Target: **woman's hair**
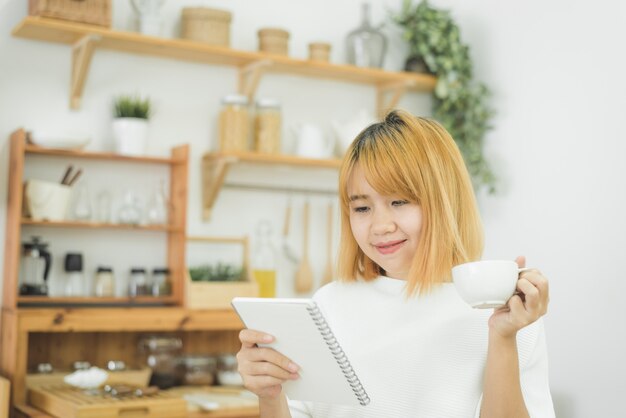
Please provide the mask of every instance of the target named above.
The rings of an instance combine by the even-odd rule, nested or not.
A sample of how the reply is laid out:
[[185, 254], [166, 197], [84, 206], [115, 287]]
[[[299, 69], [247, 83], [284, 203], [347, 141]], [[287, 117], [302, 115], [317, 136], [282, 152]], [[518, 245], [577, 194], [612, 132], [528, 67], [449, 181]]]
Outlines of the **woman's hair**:
[[459, 149], [450, 135], [440, 124], [432, 120], [414, 116], [405, 111], [395, 110], [387, 114], [382, 122], [372, 124], [358, 135], [348, 149], [342, 163], [339, 179], [339, 192], [341, 212], [341, 236], [338, 267], [339, 279], [350, 282], [359, 278], [369, 281], [386, 272], [360, 250], [351, 230], [348, 185], [354, 170], [359, 168], [372, 188], [382, 195], [395, 195], [420, 205], [423, 217], [417, 252], [414, 257], [407, 281], [408, 295], [427, 292], [436, 284], [450, 280], [451, 269], [454, 265], [479, 259], [483, 248], [483, 238], [482, 227], [470, 178]]

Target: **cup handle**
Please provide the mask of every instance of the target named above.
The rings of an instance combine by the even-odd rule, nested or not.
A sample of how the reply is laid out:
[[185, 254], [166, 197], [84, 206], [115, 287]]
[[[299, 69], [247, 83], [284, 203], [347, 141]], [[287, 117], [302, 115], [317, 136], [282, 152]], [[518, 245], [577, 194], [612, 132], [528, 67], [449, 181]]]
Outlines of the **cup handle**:
[[527, 267], [523, 268], [518, 268], [518, 274], [519, 274], [529, 271], [533, 270], [533, 268]]

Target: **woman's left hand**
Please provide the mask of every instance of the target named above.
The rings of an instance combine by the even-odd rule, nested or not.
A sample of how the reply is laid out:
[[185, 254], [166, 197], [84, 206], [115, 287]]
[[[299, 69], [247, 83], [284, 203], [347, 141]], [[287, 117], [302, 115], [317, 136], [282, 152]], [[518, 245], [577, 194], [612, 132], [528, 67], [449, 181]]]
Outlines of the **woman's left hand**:
[[[546, 313], [549, 301], [549, 290], [548, 281], [539, 270], [534, 269], [522, 272], [517, 284], [517, 293], [510, 298], [505, 306], [496, 309], [489, 320], [490, 331], [494, 331], [503, 337], [515, 337], [519, 330], [534, 322]], [[521, 268], [525, 267], [525, 257], [521, 256], [516, 259], [517, 264]]]

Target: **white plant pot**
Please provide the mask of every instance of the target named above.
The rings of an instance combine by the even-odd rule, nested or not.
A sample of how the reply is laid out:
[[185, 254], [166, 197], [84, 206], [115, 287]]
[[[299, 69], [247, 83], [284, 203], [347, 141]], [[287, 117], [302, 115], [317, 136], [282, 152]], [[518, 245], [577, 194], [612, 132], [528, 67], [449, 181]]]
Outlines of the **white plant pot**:
[[115, 151], [119, 154], [133, 156], [140, 156], [145, 155], [148, 131], [148, 122], [146, 119], [134, 118], [118, 118], [113, 120], [113, 132], [115, 144]]

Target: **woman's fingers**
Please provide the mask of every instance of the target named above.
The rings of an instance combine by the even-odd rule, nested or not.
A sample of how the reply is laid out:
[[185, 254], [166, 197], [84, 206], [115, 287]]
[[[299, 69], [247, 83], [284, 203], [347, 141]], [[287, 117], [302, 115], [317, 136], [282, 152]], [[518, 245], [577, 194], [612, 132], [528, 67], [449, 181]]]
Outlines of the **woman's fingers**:
[[248, 329], [244, 329], [239, 333], [239, 338], [242, 343], [243, 347], [249, 348], [253, 347], [258, 344], [266, 344], [274, 341], [272, 336], [262, 332]]
[[275, 350], [270, 348], [258, 348], [251, 351], [250, 356], [250, 361], [264, 361], [272, 363], [280, 367], [284, 370], [288, 372], [294, 373], [298, 371], [299, 367], [293, 362], [288, 358], [281, 354]]
[[251, 361], [241, 365], [241, 370], [245, 373], [252, 376], [269, 376], [277, 378], [283, 380], [290, 380], [297, 379], [298, 375], [299, 374], [290, 372], [275, 364], [267, 361]]
[[263, 344], [271, 343], [274, 338], [265, 333], [254, 330], [245, 329], [240, 332], [239, 337], [242, 344], [242, 349], [237, 353], [238, 366], [238, 370], [242, 377], [244, 382], [244, 386], [259, 396], [263, 397], [267, 396], [274, 397], [278, 395], [282, 390], [282, 383], [287, 380], [294, 380], [299, 378], [297, 372], [299, 368], [296, 364], [286, 357], [272, 348], [263, 346]]

